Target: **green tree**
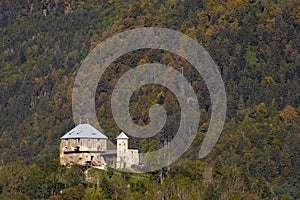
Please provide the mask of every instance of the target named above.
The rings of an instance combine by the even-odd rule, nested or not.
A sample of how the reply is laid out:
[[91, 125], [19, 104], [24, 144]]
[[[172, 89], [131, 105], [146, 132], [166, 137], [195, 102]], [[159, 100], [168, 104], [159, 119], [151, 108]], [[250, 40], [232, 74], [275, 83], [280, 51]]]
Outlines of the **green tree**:
[[85, 192], [85, 194], [83, 198], [83, 200], [96, 200], [103, 199], [105, 198], [104, 193], [100, 188], [94, 189], [96, 188], [87, 188]]
[[28, 176], [25, 183], [25, 188], [26, 194], [30, 197], [34, 199], [41, 199], [45, 196], [46, 192], [43, 187], [44, 181], [43, 173], [39, 166], [35, 165], [37, 164], [33, 164], [29, 166], [28, 171]]
[[75, 187], [71, 187], [66, 189], [62, 191], [61, 196], [63, 200], [82, 200], [85, 194], [85, 189], [83, 185], [81, 184], [79, 184]]
[[83, 183], [85, 179], [84, 171], [84, 167], [80, 166], [81, 165], [74, 164], [70, 169], [66, 171], [65, 178], [69, 186], [73, 187], [79, 184], [79, 183]]
[[213, 200], [220, 199], [220, 193], [219, 189], [215, 188], [213, 185], [209, 185], [206, 192], [205, 193], [204, 200]]
[[110, 183], [106, 178], [104, 178], [101, 183], [101, 187], [103, 192], [104, 192], [105, 197], [109, 199], [111, 198], [114, 190], [113, 189], [113, 188]]

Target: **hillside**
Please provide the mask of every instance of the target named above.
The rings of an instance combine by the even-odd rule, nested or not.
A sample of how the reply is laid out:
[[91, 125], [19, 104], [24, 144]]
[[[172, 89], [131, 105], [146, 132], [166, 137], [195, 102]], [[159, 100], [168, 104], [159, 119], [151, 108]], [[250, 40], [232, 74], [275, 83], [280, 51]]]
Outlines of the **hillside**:
[[[296, 199], [300, 198], [300, 121], [300, 2], [296, 0], [284, 1], [256, 0], [246, 1], [228, 0], [219, 2], [212, 0], [129, 1], [113, 0], [108, 1], [56, 0], [38, 1], [0, 0], [0, 160], [0, 198], [15, 199], [19, 198], [42, 199], [69, 199], [58, 195], [61, 189], [72, 191], [82, 189], [87, 196], [95, 192], [95, 197], [84, 197], [87, 199], [100, 198], [92, 188], [97, 187], [107, 199], [194, 199], [198, 197], [202, 199]], [[62, 169], [57, 165], [59, 138], [74, 126], [72, 115], [72, 90], [76, 73], [85, 57], [100, 42], [116, 33], [140, 27], [166, 27], [179, 31], [193, 38], [206, 49], [217, 64], [224, 82], [227, 95], [227, 115], [225, 127], [218, 143], [211, 153], [205, 159], [197, 160], [199, 147], [207, 129], [211, 110], [209, 94], [204, 81], [187, 62], [180, 57], [169, 52], [147, 49], [126, 54], [112, 64], [99, 82], [97, 90], [96, 102], [98, 118], [110, 140], [114, 141], [115, 136], [121, 131], [113, 120], [110, 105], [110, 98], [113, 87], [125, 72], [141, 63], [154, 62], [164, 63], [179, 71], [183, 68], [184, 75], [190, 82], [197, 94], [201, 111], [201, 120], [197, 139], [183, 157], [171, 166], [158, 172], [145, 175], [148, 181], [138, 181], [123, 174], [123, 181], [118, 183], [119, 174], [106, 174], [100, 185], [87, 183], [83, 179], [71, 180], [72, 173], [78, 173], [80, 178], [81, 171]], [[134, 140], [131, 145], [143, 152], [152, 151], [162, 146], [166, 138], [173, 136], [177, 129], [176, 120], [180, 115], [180, 108], [175, 96], [165, 88], [147, 84], [133, 95], [130, 109], [133, 120], [141, 126], [149, 123], [148, 109], [154, 102], [158, 102], [164, 106], [168, 114], [167, 123], [163, 130], [152, 139]], [[133, 184], [132, 188], [126, 188], [127, 184]], [[30, 187], [41, 184], [42, 188]], [[204, 175], [210, 171], [209, 179]]]

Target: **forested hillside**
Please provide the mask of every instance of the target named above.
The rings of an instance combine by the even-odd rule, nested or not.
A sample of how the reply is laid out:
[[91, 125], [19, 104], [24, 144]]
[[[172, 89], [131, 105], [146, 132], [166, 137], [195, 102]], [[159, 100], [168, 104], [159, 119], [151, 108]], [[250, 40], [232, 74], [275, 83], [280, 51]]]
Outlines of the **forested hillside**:
[[[224, 1], [208, 0], [141, 0], [135, 1], [111, 0], [107, 1], [79, 0], [0, 0], [0, 183], [0, 199], [260, 199], [300, 199], [300, 6], [299, 0], [228, 0]], [[98, 118], [104, 128], [105, 133], [113, 142], [120, 130], [113, 120], [110, 105], [110, 98], [113, 87], [124, 73], [135, 66], [145, 63], [158, 62], [170, 66], [183, 73], [190, 82], [197, 94], [201, 111], [201, 119], [197, 139], [183, 157], [171, 166], [158, 172], [141, 175], [130, 175], [109, 170], [105, 172], [90, 171], [92, 178], [85, 179], [81, 168], [76, 166], [71, 169], [66, 169], [58, 165], [59, 138], [74, 126], [72, 115], [72, 89], [77, 70], [88, 53], [103, 40], [117, 33], [134, 28], [151, 26], [169, 28], [183, 33], [193, 38], [207, 50], [218, 66], [225, 85], [227, 96], [227, 115], [225, 127], [218, 143], [210, 154], [204, 159], [197, 158], [200, 145], [207, 130], [211, 109], [209, 95], [204, 81], [184, 59], [169, 52], [148, 49], [126, 54], [111, 65], [99, 82], [97, 92], [96, 101]], [[153, 139], [133, 140], [131, 146], [143, 152], [153, 151], [161, 147], [165, 141], [174, 135], [178, 127], [175, 122], [180, 116], [180, 108], [175, 96], [165, 88], [153, 85], [145, 85], [133, 95], [130, 109], [133, 120], [141, 126], [149, 122], [148, 109], [154, 102], [162, 104], [168, 113], [167, 125]]]

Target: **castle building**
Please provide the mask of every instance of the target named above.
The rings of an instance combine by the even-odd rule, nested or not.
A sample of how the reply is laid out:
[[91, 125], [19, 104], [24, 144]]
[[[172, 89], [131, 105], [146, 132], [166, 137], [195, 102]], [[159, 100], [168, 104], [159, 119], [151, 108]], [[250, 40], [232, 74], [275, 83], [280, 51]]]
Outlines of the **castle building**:
[[125, 133], [124, 132], [120, 132], [122, 133], [116, 138], [117, 140], [117, 159], [116, 168], [118, 169], [122, 169], [126, 168], [131, 167], [134, 165], [139, 164], [139, 154], [137, 149], [128, 149], [128, 139], [129, 139]]
[[123, 132], [116, 138], [117, 142], [117, 150], [107, 150], [107, 137], [102, 133], [89, 124], [79, 124], [74, 128], [70, 131], [61, 137], [60, 150], [60, 164], [66, 166], [74, 164], [78, 164], [84, 166], [95, 166], [105, 168], [107, 165], [114, 166], [118, 169], [124, 168], [129, 169], [133, 166], [139, 164], [139, 154], [137, 149], [128, 149], [128, 138], [124, 132]]

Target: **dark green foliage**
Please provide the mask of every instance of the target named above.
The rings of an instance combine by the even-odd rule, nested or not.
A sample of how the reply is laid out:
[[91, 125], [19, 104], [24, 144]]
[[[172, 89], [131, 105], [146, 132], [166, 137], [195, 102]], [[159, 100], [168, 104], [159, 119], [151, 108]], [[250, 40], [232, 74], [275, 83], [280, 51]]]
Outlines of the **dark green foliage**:
[[104, 178], [101, 183], [101, 187], [104, 192], [105, 197], [109, 199], [111, 199], [114, 192], [112, 187], [108, 180], [105, 178]]
[[84, 173], [84, 168], [82, 166], [78, 165], [73, 165], [67, 172], [66, 177], [65, 175], [65, 179], [68, 184], [68, 186], [74, 187], [81, 183], [83, 183], [85, 178]]
[[108, 167], [107, 171], [107, 175], [110, 179], [112, 177], [114, 173], [114, 169], [109, 167]]
[[205, 194], [204, 200], [213, 200], [220, 199], [220, 193], [213, 185], [209, 185], [207, 190]]
[[30, 166], [29, 166], [26, 183], [25, 184], [25, 188], [26, 194], [30, 197], [34, 199], [42, 199], [45, 193], [44, 182], [44, 178], [43, 173], [40, 167], [34, 164]]
[[144, 183], [143, 182], [138, 180], [137, 182], [132, 185], [131, 184], [131, 188], [130, 186], [132, 192], [136, 192], [142, 194], [146, 194], [144, 193], [148, 190], [147, 189]]
[[80, 200], [84, 197], [85, 193], [85, 189], [83, 185], [81, 184], [80, 184], [75, 187], [71, 187], [66, 189], [62, 191], [61, 196], [63, 200]]

